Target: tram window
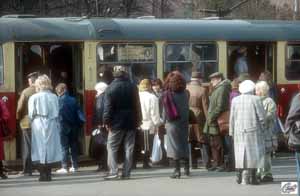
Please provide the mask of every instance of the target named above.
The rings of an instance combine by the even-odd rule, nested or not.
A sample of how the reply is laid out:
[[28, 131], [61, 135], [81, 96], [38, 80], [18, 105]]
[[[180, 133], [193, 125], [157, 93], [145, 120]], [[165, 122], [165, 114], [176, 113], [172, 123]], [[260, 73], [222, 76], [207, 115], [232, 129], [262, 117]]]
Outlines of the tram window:
[[190, 81], [192, 71], [198, 71], [202, 73], [204, 81], [208, 81], [208, 76], [212, 73], [216, 72], [218, 70], [217, 53], [217, 48], [215, 44], [211, 43], [173, 43], [166, 46], [165, 57], [165, 65], [164, 69], [165, 73], [176, 70], [180, 71], [183, 75], [186, 81]]
[[156, 78], [156, 67], [155, 46], [152, 44], [119, 43], [121, 44], [99, 44], [97, 47], [97, 72], [100, 73], [105, 69], [112, 70], [113, 66], [119, 64], [123, 65], [128, 66], [128, 70], [130, 75], [131, 80], [135, 83], [138, 84], [140, 80], [145, 78], [154, 79]]
[[287, 50], [287, 60], [285, 72], [286, 78], [289, 80], [299, 80], [300, 78], [300, 45], [288, 45]]
[[3, 54], [2, 47], [0, 44], [0, 84], [3, 84], [4, 80], [4, 63], [3, 60], [4, 62], [3, 58]]

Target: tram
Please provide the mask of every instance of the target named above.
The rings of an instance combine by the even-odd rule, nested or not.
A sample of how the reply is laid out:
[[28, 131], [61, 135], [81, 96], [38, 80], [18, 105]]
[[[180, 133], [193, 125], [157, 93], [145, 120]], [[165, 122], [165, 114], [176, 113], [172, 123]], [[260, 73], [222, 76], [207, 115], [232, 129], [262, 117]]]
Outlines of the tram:
[[94, 86], [99, 78], [99, 73], [102, 68], [111, 68], [115, 65], [121, 64], [129, 67], [131, 80], [136, 83], [145, 78], [163, 78], [165, 74], [173, 70], [180, 70], [188, 81], [192, 71], [200, 71], [203, 76], [203, 83], [208, 82], [208, 77], [212, 72], [220, 71], [230, 79], [234, 78], [233, 64], [236, 51], [241, 47], [246, 47], [250, 75], [253, 80], [257, 80], [260, 73], [267, 70], [271, 72], [279, 93], [278, 111], [281, 118], [285, 117], [291, 97], [299, 91], [298, 86], [300, 78], [300, 22], [294, 21], [257, 21], [235, 20], [196, 20], [174, 19], [122, 19], [100, 18], [48, 18], [24, 17], [16, 15], [0, 17], [0, 98], [6, 102], [11, 114], [9, 125], [15, 136], [13, 139], [5, 142], [5, 156], [7, 161], [14, 161], [20, 158], [20, 141], [18, 123], [15, 117], [17, 101], [20, 93], [27, 85], [26, 74], [36, 71], [50, 75], [54, 85], [61, 72], [67, 73], [73, 93], [83, 106], [87, 121], [81, 136], [81, 155], [88, 155], [88, 143], [92, 126], [93, 107], [95, 96]]

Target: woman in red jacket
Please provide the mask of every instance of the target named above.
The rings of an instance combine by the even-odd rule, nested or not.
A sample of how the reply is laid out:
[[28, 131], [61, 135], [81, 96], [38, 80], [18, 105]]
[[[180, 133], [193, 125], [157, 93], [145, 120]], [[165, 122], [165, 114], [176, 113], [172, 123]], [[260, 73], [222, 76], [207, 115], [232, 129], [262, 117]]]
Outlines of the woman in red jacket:
[[[4, 154], [3, 137], [3, 130], [0, 130], [0, 174], [1, 179], [7, 179], [7, 176], [4, 174], [2, 160], [4, 160]], [[0, 99], [0, 120], [2, 120], [7, 121], [9, 118], [9, 112], [5, 103]], [[1, 127], [4, 127], [0, 125], [0, 129], [2, 129]]]

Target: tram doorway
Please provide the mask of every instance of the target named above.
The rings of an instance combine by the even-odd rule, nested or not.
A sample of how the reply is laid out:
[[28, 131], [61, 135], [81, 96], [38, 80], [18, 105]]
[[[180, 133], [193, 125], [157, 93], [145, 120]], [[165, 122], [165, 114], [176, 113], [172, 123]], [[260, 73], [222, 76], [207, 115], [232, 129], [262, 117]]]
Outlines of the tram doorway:
[[[67, 84], [70, 94], [76, 97], [82, 108], [84, 108], [83, 101], [83, 94], [84, 90], [83, 83], [83, 43], [47, 42], [39, 42], [35, 43], [29, 42], [23, 42], [21, 43], [16, 43], [15, 50], [16, 55], [15, 64], [16, 65], [15, 86], [17, 97], [19, 97], [22, 90], [26, 88], [28, 84], [26, 76], [30, 73], [35, 72], [48, 75], [52, 81], [52, 84], [54, 89], [57, 84], [62, 82]], [[17, 158], [21, 158], [22, 147], [21, 143], [22, 139], [21, 131], [18, 131], [17, 140]], [[81, 145], [80, 149], [81, 153], [83, 152], [84, 142], [84, 133], [82, 129], [80, 140]], [[17, 122], [17, 129], [20, 129]]]
[[[272, 73], [274, 79], [275, 79], [276, 51], [276, 44], [271, 42], [230, 42], [228, 45], [228, 66], [227, 70], [228, 74], [228, 78], [233, 79], [238, 77], [237, 69], [237, 65], [236, 65], [241, 57], [244, 58], [245, 62], [247, 65], [249, 74], [251, 79], [255, 81], [258, 80], [259, 76], [261, 72], [268, 71]], [[241, 56], [245, 55], [245, 57]]]

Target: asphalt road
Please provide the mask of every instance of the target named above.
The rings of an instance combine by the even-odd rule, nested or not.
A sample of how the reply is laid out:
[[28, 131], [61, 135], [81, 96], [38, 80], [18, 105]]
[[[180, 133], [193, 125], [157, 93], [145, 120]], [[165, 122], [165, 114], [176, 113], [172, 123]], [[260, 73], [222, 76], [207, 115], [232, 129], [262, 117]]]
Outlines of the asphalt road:
[[235, 172], [209, 172], [203, 169], [191, 170], [191, 177], [184, 177], [180, 179], [171, 179], [168, 177], [173, 170], [170, 168], [154, 168], [146, 170], [142, 169], [137, 169], [132, 172], [132, 178], [128, 180], [106, 181], [103, 180], [104, 173], [95, 172], [96, 167], [90, 167], [80, 168], [80, 171], [74, 174], [61, 175], [55, 174], [52, 182], [37, 182], [38, 173], [31, 177], [26, 177], [18, 175], [10, 175], [8, 180], [0, 180], [0, 196], [91, 196], [180, 196], [192, 196], [196, 195], [207, 196], [242, 196], [246, 195], [257, 196], [277, 196], [281, 195], [281, 182], [292, 181], [296, 181], [296, 175], [295, 160], [291, 157], [281, 157], [273, 160], [273, 168], [274, 182], [255, 186], [251, 185], [239, 185], [235, 183]]

